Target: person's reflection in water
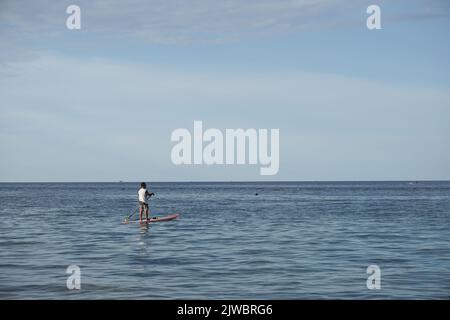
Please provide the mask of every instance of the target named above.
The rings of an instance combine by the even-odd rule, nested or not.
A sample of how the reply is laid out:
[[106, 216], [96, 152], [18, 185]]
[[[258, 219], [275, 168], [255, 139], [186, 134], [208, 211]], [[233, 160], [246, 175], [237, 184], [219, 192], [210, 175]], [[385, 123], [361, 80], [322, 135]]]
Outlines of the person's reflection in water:
[[136, 257], [137, 265], [137, 270], [139, 270], [139, 272], [146, 272], [147, 265], [146, 261], [146, 257], [148, 257], [150, 253], [149, 252], [148, 248], [150, 245], [148, 242], [150, 241], [150, 237], [148, 236], [149, 232], [149, 224], [145, 223], [141, 223], [139, 228], [138, 243], [139, 248], [136, 253], [138, 256]]
[[147, 243], [149, 240], [148, 234], [149, 232], [149, 224], [145, 223], [141, 224], [140, 223], [139, 236], [139, 243], [141, 251], [141, 254], [146, 254], [148, 245]]

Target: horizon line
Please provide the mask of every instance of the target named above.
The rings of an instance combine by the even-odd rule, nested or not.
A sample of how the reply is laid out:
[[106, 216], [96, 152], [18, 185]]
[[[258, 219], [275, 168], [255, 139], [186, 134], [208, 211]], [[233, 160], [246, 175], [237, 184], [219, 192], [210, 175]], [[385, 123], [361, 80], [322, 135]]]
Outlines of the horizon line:
[[[146, 180], [143, 182], [152, 183], [286, 183], [299, 182], [303, 183], [320, 182], [450, 182], [450, 179], [412, 179], [404, 180], [406, 179], [396, 180], [383, 180], [378, 180], [183, 180], [161, 181], [153, 181], [149, 182]], [[13, 183], [22, 184], [33, 184], [44, 183], [48, 184], [53, 183], [81, 183], [79, 184], [86, 183], [135, 183], [139, 184], [143, 181], [133, 181], [117, 180], [115, 181], [0, 181], [0, 184], [15, 184]]]

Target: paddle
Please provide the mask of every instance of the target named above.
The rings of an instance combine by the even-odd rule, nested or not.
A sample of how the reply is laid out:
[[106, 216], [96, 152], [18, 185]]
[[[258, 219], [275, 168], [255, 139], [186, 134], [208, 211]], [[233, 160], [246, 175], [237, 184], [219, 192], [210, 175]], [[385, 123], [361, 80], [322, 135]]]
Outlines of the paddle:
[[129, 219], [137, 212], [140, 207], [139, 205], [138, 207], [134, 209], [132, 213], [126, 218], [124, 219], [124, 223], [128, 223]]

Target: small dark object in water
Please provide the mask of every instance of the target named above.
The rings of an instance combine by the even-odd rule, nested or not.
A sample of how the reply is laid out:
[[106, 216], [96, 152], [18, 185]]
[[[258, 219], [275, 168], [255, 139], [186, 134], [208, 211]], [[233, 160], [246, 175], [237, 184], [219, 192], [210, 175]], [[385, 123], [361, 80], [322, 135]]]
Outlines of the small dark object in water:
[[255, 196], [258, 196], [258, 193], [255, 193]]

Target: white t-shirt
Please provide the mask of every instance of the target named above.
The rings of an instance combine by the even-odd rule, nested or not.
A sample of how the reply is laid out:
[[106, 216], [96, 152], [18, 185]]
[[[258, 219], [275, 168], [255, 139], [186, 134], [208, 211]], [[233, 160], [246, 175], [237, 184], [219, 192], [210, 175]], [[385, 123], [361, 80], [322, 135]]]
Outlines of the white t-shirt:
[[138, 192], [139, 201], [142, 202], [147, 203], [146, 195], [147, 191], [148, 190], [144, 188], [140, 188]]

